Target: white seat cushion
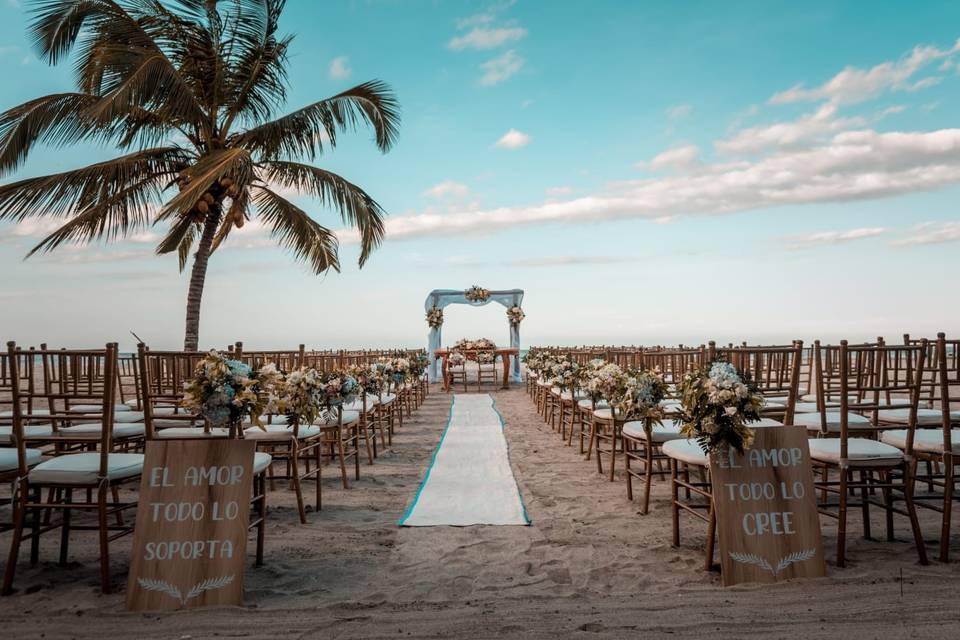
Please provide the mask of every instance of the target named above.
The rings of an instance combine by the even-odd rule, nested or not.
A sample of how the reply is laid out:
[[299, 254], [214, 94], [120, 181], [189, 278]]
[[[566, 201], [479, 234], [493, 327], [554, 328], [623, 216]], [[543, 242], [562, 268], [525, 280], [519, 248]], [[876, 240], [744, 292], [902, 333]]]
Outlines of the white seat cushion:
[[[0, 472], [7, 472], [17, 470], [19, 465], [17, 449], [13, 448], [0, 448]], [[42, 452], [37, 449], [31, 449], [27, 448], [25, 451], [25, 460], [28, 467], [34, 466], [40, 462], [42, 457]]]
[[[687, 439], [680, 432], [680, 426], [671, 422], [666, 424], [657, 424], [653, 425], [651, 430], [652, 440], [656, 444], [678, 439]], [[623, 435], [637, 439], [646, 440], [646, 433], [642, 421], [632, 421], [624, 424], [622, 431]]]
[[[579, 401], [578, 406], [582, 409], [591, 410], [594, 403], [588, 398]], [[596, 409], [602, 409], [610, 407], [607, 402], [603, 400], [596, 401]]]
[[[573, 397], [571, 391], [564, 391], [560, 396], [562, 400], [570, 401]], [[578, 392], [575, 398], [579, 401], [586, 398], [586, 397], [582, 392]]]
[[[28, 477], [30, 482], [40, 484], [91, 485], [96, 485], [100, 480], [99, 472], [100, 466], [100, 453], [80, 453], [60, 456], [44, 461], [31, 470]], [[108, 457], [107, 479], [118, 480], [138, 476], [142, 471], [144, 460], [143, 454], [127, 453], [110, 453]]]
[[[83, 423], [60, 428], [59, 433], [71, 436], [83, 436], [98, 437], [102, 430], [102, 423]], [[122, 423], [118, 424], [114, 424], [112, 432], [114, 438], [122, 438], [141, 437], [145, 435], [145, 425], [141, 423], [137, 424]]]
[[[23, 429], [25, 438], [41, 438], [51, 436], [53, 432], [52, 426], [48, 425], [24, 425]], [[0, 426], [0, 442], [13, 442], [11, 437], [13, 426]]]
[[[806, 413], [795, 415], [794, 420], [794, 425], [805, 426], [810, 430], [821, 429], [821, 414], [817, 412], [815, 413]], [[874, 428], [870, 423], [869, 419], [861, 415], [848, 412], [848, 430], [855, 430], [873, 429]], [[827, 432], [839, 433], [841, 414], [839, 411], [826, 411]]]
[[263, 472], [272, 464], [272, 457], [270, 454], [263, 452], [255, 452], [253, 464], [253, 473], [256, 474]]
[[383, 404], [385, 405], [391, 403], [396, 399], [396, 395], [388, 393], [382, 395], [378, 400], [378, 404]]
[[[293, 426], [277, 424], [264, 425], [265, 430], [256, 426], [250, 427], [244, 430], [244, 438], [254, 440], [278, 440], [283, 441], [291, 439], [293, 435]], [[315, 425], [301, 425], [297, 431], [298, 439], [305, 439], [318, 436], [320, 433], [320, 427]]]
[[662, 450], [665, 455], [685, 463], [702, 466], [708, 466], [708, 460], [707, 455], [696, 440], [682, 439], [671, 440], [663, 444]]
[[[352, 402], [343, 405], [343, 409], [346, 411], [362, 412], [364, 408], [364, 403], [362, 399], [357, 399]], [[366, 401], [366, 411], [370, 411], [376, 406], [369, 396]]]
[[[851, 466], [878, 467], [898, 465], [903, 459], [903, 453], [894, 446], [874, 440], [862, 438], [848, 438], [848, 460]], [[810, 438], [809, 442], [810, 454], [812, 459], [833, 464], [840, 464], [840, 448], [841, 440], [837, 438]]]
[[795, 414], [800, 413], [809, 413], [818, 412], [819, 410], [815, 402], [796, 402], [794, 410]]
[[[86, 404], [79, 404], [70, 406], [70, 412], [75, 413], [100, 413], [102, 410], [102, 405]], [[131, 411], [131, 407], [125, 404], [115, 404], [114, 409], [115, 413]]]
[[768, 418], [762, 418], [758, 421], [747, 424], [748, 428], [759, 428], [774, 427], [783, 426], [782, 422], [774, 419]]
[[[328, 427], [337, 425], [338, 419], [336, 413], [332, 412], [324, 419], [319, 419], [314, 422], [315, 425], [326, 426]], [[342, 424], [346, 425], [358, 421], [360, 417], [359, 412], [353, 411], [345, 411], [342, 412]]]
[[[881, 409], [877, 411], [878, 421], [885, 423], [900, 424], [908, 425], [909, 420], [910, 409], [904, 408], [897, 409]], [[940, 425], [942, 421], [943, 415], [942, 411], [931, 409], [921, 409], [917, 408], [917, 425]]]
[[[932, 453], [944, 453], [943, 429], [916, 429], [914, 433], [914, 450], [919, 452]], [[908, 430], [904, 429], [895, 429], [881, 432], [881, 441], [899, 449], [905, 449]], [[951, 446], [953, 454], [960, 454], [960, 429], [954, 428], [951, 432]]]
[[612, 410], [608, 407], [602, 408], [597, 408], [593, 413], [594, 417], [600, 420], [612, 420]]
[[[50, 411], [46, 409], [34, 409], [30, 414], [24, 413], [24, 418], [28, 418], [31, 416], [36, 416], [41, 417], [50, 415]], [[0, 417], [12, 417], [14, 413], [10, 410], [5, 410], [7, 411], [0, 412]]]
[[170, 427], [155, 430], [155, 438], [162, 438], [188, 439], [197, 438], [218, 438], [229, 437], [230, 433], [229, 428], [214, 428], [207, 432], [201, 427]]
[[[284, 415], [261, 415], [260, 417], [261, 423], [265, 426], [269, 424], [276, 425], [287, 425], [289, 422], [288, 416]], [[242, 423], [245, 427], [250, 426], [255, 426], [249, 417], [243, 419]]]

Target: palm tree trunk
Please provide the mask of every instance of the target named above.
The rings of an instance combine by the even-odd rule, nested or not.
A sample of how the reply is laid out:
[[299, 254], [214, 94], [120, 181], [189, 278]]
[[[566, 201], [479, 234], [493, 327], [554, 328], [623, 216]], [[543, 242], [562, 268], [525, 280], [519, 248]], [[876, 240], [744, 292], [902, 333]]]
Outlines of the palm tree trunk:
[[213, 205], [206, 219], [198, 247], [194, 257], [187, 299], [186, 321], [184, 347], [185, 351], [197, 351], [199, 341], [199, 327], [201, 303], [209, 256], [220, 218], [219, 207]]

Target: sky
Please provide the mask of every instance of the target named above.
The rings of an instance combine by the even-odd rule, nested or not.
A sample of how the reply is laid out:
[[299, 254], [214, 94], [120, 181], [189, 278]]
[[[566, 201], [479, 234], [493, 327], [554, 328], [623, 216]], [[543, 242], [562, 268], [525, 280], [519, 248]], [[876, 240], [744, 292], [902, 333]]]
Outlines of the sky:
[[[263, 228], [250, 223], [211, 258], [202, 311], [201, 345], [216, 348], [239, 339], [252, 348], [425, 346], [424, 298], [434, 288], [525, 289], [523, 344], [648, 344], [808, 341], [957, 333], [960, 299], [948, 292], [960, 264], [960, 121], [960, 2], [705, 2], [370, 0], [288, 1], [280, 31], [296, 33], [289, 68], [291, 110], [373, 78], [389, 82], [400, 100], [403, 120], [397, 145], [381, 155], [367, 130], [345, 135], [315, 163], [361, 185], [389, 212], [386, 241], [361, 271], [353, 233], [341, 231], [341, 272], [315, 276], [273, 243]], [[175, 257], [153, 255], [162, 227], [115, 244], [65, 248], [24, 261], [25, 253], [54, 227], [37, 218], [0, 228], [0, 334], [23, 344], [90, 346], [112, 341], [133, 345], [132, 331], [157, 348], [181, 345], [188, 274], [179, 273]], [[73, 89], [70, 64], [49, 68], [30, 48], [25, 36], [28, 0], [0, 0], [0, 111], [45, 94]], [[508, 343], [504, 307], [447, 306], [443, 342], [482, 336]], [[110, 147], [39, 148], [10, 180], [81, 166], [111, 157]], [[333, 230], [343, 227], [336, 212], [298, 195], [295, 200]]]

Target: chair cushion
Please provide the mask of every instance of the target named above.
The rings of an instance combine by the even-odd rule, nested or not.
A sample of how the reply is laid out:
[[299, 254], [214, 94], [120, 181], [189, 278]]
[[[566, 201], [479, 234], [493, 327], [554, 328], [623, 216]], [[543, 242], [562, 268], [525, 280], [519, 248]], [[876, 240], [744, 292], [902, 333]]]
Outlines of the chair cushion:
[[[277, 424], [272, 424], [268, 425], [264, 425], [265, 430], [256, 426], [250, 427], [244, 430], [244, 438], [254, 440], [268, 440], [285, 441], [291, 439], [293, 435], [293, 426]], [[320, 433], [320, 427], [315, 425], [301, 425], [298, 430], [298, 439], [305, 439], [318, 436]]]
[[[900, 408], [898, 409], [881, 409], [877, 411], [878, 421], [885, 423], [900, 424], [908, 425], [910, 410], [906, 408]], [[942, 411], [938, 410], [918, 408], [916, 425], [940, 425], [942, 421], [943, 415]]]
[[255, 452], [253, 464], [253, 473], [256, 474], [263, 472], [272, 464], [272, 457], [270, 454], [263, 452]]
[[675, 439], [664, 443], [662, 449], [663, 453], [671, 458], [690, 464], [702, 466], [708, 466], [708, 460], [707, 455], [696, 440], [682, 439]]
[[[794, 425], [804, 426], [810, 429], [821, 429], [821, 414], [817, 412], [815, 413], [803, 413], [794, 416]], [[848, 412], [848, 429], [853, 430], [875, 429], [867, 418], [858, 414]], [[826, 414], [827, 432], [839, 433], [841, 414], [839, 411], [828, 411]]]
[[162, 438], [187, 439], [200, 438], [218, 438], [229, 437], [230, 433], [229, 428], [214, 428], [207, 432], [201, 427], [170, 427], [155, 430], [155, 437], [159, 439]]
[[[102, 430], [102, 423], [82, 423], [60, 428], [59, 433], [72, 436], [83, 436], [98, 437]], [[141, 423], [129, 424], [131, 423], [122, 423], [120, 424], [114, 424], [112, 433], [114, 438], [120, 438], [141, 437], [145, 435], [145, 425]]]
[[795, 414], [802, 413], [813, 413], [819, 411], [816, 402], [796, 402], [794, 410]]
[[[565, 391], [560, 395], [560, 399], [570, 401], [573, 397], [571, 391]], [[584, 394], [578, 391], [576, 398], [579, 401], [586, 398]]]
[[[31, 470], [28, 477], [30, 482], [41, 484], [89, 485], [96, 485], [100, 480], [99, 472], [100, 466], [100, 453], [93, 452], [64, 455], [42, 462]], [[137, 477], [142, 471], [145, 457], [141, 454], [129, 453], [109, 453], [108, 458], [107, 479], [116, 480]]]
[[[592, 410], [592, 401], [588, 398], [578, 401], [578, 405], [581, 409]], [[602, 409], [610, 407], [607, 402], [603, 400], [599, 400], [596, 404], [596, 409]]]
[[[90, 404], [79, 404], [70, 406], [70, 412], [75, 413], [100, 413], [102, 410], [102, 405]], [[131, 407], [126, 404], [115, 404], [114, 409], [115, 413], [131, 411]]]
[[396, 395], [388, 393], [382, 395], [378, 400], [378, 404], [388, 404], [392, 402], [396, 399]]
[[[28, 418], [32, 416], [42, 417], [50, 415], [50, 411], [46, 409], [35, 409], [29, 414], [31, 415], [24, 414], [24, 418]], [[13, 416], [13, 410], [7, 410], [0, 413], [0, 417], [8, 418]]]
[[[314, 422], [314, 425], [327, 426], [325, 427], [336, 426], [338, 418], [336, 414], [331, 412], [325, 419], [319, 419]], [[358, 421], [360, 417], [358, 412], [345, 410], [342, 414], [342, 424], [346, 425]]]
[[[24, 425], [24, 436], [27, 438], [41, 438], [51, 436], [53, 432], [52, 426], [48, 425]], [[11, 437], [13, 426], [0, 426], [0, 443], [4, 443], [13, 442]]]
[[[687, 439], [680, 432], [680, 426], [672, 422], [665, 424], [659, 424], [653, 425], [651, 432], [653, 443], [661, 443], [678, 439]], [[624, 424], [622, 431], [623, 435], [637, 439], [646, 440], [646, 432], [644, 429], [642, 421], [632, 421]]]
[[[903, 453], [895, 447], [879, 441], [863, 438], [848, 438], [848, 461], [852, 466], [879, 467], [899, 464], [903, 459]], [[841, 440], [837, 438], [810, 438], [809, 443], [811, 459], [836, 464], [840, 464], [840, 448]]]
[[768, 418], [761, 418], [759, 421], [750, 423], [747, 426], [751, 428], [757, 428], [776, 427], [783, 426], [782, 422], [774, 419]]
[[[943, 429], [916, 429], [914, 433], [914, 450], [919, 452], [932, 453], [944, 453]], [[905, 449], [908, 430], [904, 429], [895, 429], [881, 432], [881, 441], [899, 449]], [[960, 429], [954, 428], [951, 432], [951, 446], [953, 454], [960, 454]]]
[[[0, 448], [0, 473], [17, 470], [19, 466], [17, 451], [15, 448]], [[25, 451], [25, 460], [28, 467], [34, 466], [40, 462], [42, 457], [42, 452], [37, 449], [31, 449], [27, 448]]]

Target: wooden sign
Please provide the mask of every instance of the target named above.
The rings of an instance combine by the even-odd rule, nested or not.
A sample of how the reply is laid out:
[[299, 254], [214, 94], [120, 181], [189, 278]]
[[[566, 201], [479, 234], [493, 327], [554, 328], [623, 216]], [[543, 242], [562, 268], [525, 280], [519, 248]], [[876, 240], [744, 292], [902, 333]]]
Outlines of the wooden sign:
[[819, 519], [806, 431], [803, 427], [785, 426], [757, 428], [752, 446], [741, 455], [732, 450], [727, 454], [711, 454], [711, 474], [714, 503], [716, 511], [723, 584], [727, 586], [744, 582], [773, 582], [793, 578], [825, 576], [825, 568]]
[[151, 441], [147, 443], [144, 469], [142, 475], [127, 593], [127, 609], [138, 611], [154, 611], [218, 605], [243, 605], [243, 581], [252, 484], [252, 469], [255, 447], [253, 440], [207, 440]]

